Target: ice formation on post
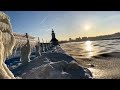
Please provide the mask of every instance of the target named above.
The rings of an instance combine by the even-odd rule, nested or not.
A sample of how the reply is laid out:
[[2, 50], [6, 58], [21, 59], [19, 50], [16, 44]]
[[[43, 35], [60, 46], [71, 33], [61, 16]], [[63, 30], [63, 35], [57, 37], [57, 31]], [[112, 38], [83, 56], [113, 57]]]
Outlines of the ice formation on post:
[[27, 35], [26, 33], [27, 43], [22, 46], [21, 49], [21, 55], [20, 59], [22, 64], [24, 65], [28, 63], [30, 60], [31, 48], [29, 40]]
[[42, 42], [42, 48], [43, 50], [41, 51], [45, 52], [45, 46], [43, 38], [42, 40], [43, 44]]
[[11, 25], [9, 16], [2, 12], [0, 12], [0, 79], [15, 79], [15, 77], [14, 76], [5, 63], [6, 58], [12, 54], [13, 49], [15, 45], [15, 38], [12, 31], [12, 25]]
[[46, 43], [45, 46], [47, 52], [48, 50], [48, 46], [47, 41], [46, 39]]
[[36, 46], [35, 45], [36, 49], [36, 56], [41, 56], [40, 48], [40, 44], [39, 39], [38, 37], [38, 42]]

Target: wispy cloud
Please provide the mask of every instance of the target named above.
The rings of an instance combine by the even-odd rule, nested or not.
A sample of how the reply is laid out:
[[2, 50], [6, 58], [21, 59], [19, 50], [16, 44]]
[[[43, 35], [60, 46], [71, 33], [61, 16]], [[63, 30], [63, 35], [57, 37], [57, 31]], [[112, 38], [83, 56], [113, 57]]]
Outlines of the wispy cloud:
[[42, 24], [47, 20], [48, 16], [44, 17], [43, 20], [39, 23]]

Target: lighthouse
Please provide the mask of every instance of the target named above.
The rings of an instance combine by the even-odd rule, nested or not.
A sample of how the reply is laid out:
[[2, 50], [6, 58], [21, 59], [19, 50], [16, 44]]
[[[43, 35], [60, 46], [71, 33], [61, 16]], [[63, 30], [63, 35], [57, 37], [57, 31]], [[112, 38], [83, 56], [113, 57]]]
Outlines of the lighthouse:
[[51, 41], [52, 45], [57, 46], [55, 45], [59, 45], [58, 42], [58, 41], [55, 36], [55, 34], [52, 28], [52, 35], [51, 33], [52, 38]]

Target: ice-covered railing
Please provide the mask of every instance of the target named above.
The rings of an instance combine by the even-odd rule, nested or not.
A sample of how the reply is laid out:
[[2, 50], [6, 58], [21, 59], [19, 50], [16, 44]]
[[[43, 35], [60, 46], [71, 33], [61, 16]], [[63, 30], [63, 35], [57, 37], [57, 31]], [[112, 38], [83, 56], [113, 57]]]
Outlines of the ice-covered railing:
[[[16, 57], [19, 57], [21, 52], [20, 51], [21, 47], [27, 42], [27, 38], [26, 40], [25, 35], [21, 34], [14, 33], [15, 39], [16, 39], [16, 43], [14, 47], [12, 55], [9, 57], [8, 58], [8, 59]], [[35, 37], [29, 36], [30, 38], [29, 37], [31, 48], [31, 53], [35, 52], [35, 46], [36, 42]]]
[[[13, 52], [11, 56], [6, 59], [10, 59], [16, 57], [20, 57], [21, 51], [22, 50], [20, 50], [23, 45], [27, 42], [27, 39], [24, 34], [20, 34], [14, 33], [14, 34], [16, 40], [16, 44], [13, 50]], [[38, 41], [36, 37], [29, 36], [29, 38], [31, 49], [31, 54], [36, 52], [35, 44], [36, 45], [37, 45], [39, 41]], [[43, 48], [42, 52], [44, 52], [48, 50], [48, 48], [44, 48], [46, 47], [44, 46], [49, 44], [49, 42], [46, 42], [44, 43], [43, 39], [42, 42], [39, 43], [43, 45], [42, 50]], [[45, 49], [46, 49], [46, 50], [45, 51]]]
[[[20, 34], [13, 32], [15, 33], [13, 33], [16, 39], [26, 39], [24, 34]], [[35, 38], [36, 37], [30, 36], [29, 35], [29, 39], [34, 40]]]

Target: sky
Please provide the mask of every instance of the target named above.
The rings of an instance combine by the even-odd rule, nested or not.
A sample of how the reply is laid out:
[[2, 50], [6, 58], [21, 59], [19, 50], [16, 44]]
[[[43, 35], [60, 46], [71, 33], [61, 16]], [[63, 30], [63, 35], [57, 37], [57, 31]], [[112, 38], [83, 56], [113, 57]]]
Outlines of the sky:
[[74, 39], [78, 37], [80, 37], [87, 36], [87, 37], [103, 35], [112, 34], [118, 32], [120, 32], [120, 11], [3, 11], [9, 16], [10, 16], [11, 23], [13, 28], [13, 32], [22, 33], [20, 34], [28, 33], [28, 34], [36, 37], [40, 37], [40, 41], [42, 39], [50, 41], [51, 37], [51, 33], [52, 29], [53, 29], [56, 35], [56, 38], [59, 40], [67, 40], [70, 38]]

